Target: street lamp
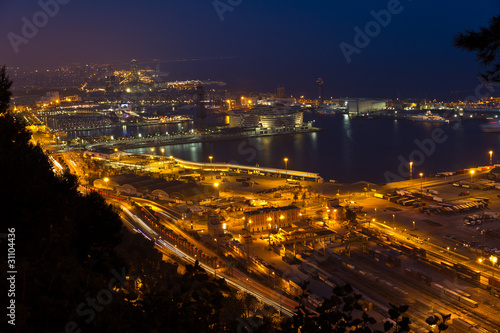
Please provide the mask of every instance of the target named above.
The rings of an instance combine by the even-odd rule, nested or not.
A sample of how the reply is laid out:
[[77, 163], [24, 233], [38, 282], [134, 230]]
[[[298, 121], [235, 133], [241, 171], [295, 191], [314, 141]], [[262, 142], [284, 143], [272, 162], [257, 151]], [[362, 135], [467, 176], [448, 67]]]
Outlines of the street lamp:
[[409, 162], [410, 172], [410, 179], [412, 179], [412, 168], [413, 162], [411, 161]]
[[107, 190], [109, 179], [110, 178], [106, 177], [103, 179], [105, 183], [105, 190]]
[[164, 155], [165, 149], [163, 148], [161, 148], [162, 158], [163, 164], [162, 162], [163, 166], [163, 170], [164, 168]]
[[269, 221], [268, 226], [268, 231], [269, 239], [268, 237], [269, 247], [270, 245], [270, 237], [271, 223], [270, 223], [272, 220], [271, 216], [270, 218], [269, 216], [267, 220]]
[[471, 178], [471, 187], [472, 189], [473, 175], [475, 172], [475, 170], [470, 170]]
[[491, 261], [493, 265], [491, 266], [493, 266], [492, 270], [493, 280], [494, 278], [494, 272], [495, 266], [497, 262], [498, 258], [497, 257], [492, 255], [493, 256], [490, 256], [489, 260]]
[[415, 230], [415, 221], [413, 221], [413, 229], [411, 230]]
[[480, 265], [483, 263], [483, 259], [481, 258], [479, 258], [478, 261]]
[[287, 166], [288, 158], [284, 158], [285, 167], [286, 171], [286, 180], [287, 178]]
[[[210, 163], [213, 168], [212, 159], [213, 161], [213, 156], [209, 156]], [[213, 173], [212, 175], [212, 180], [213, 178]]]
[[219, 264], [218, 263], [214, 269], [215, 274], [215, 278], [217, 278], [217, 269], [219, 268]]
[[423, 191], [423, 180], [422, 176], [423, 178], [423, 173], [418, 174], [420, 175], [421, 181], [421, 194]]
[[395, 225], [395, 214], [392, 215], [393, 219], [393, 228]]
[[170, 167], [168, 167], [172, 169], [172, 175], [173, 177], [174, 169], [173, 171], [174, 166], [173, 157], [172, 155], [169, 156], [170, 162]]
[[492, 161], [492, 157], [493, 151], [489, 151], [490, 161], [490, 165], [493, 165]]

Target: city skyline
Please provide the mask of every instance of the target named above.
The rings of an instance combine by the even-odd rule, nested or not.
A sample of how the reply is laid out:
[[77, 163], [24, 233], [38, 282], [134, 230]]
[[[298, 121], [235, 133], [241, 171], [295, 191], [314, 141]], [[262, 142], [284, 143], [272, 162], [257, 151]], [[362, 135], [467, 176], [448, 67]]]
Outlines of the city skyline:
[[[451, 41], [458, 33], [485, 26], [499, 6], [491, 1], [483, 1], [480, 5], [463, 2], [433, 4], [430, 11], [429, 1], [420, 2], [400, 1], [359, 2], [354, 4], [293, 3], [289, 4], [235, 1], [230, 5], [224, 1], [200, 2], [196, 4], [146, 2], [139, 5], [132, 2], [103, 4], [97, 3], [87, 7], [79, 2], [42, 2], [19, 4], [8, 3], [0, 5], [2, 9], [0, 28], [3, 32], [0, 59], [9, 66], [57, 66], [70, 63], [126, 63], [135, 58], [142, 64], [160, 58], [160, 71], [169, 73], [169, 80], [200, 79], [220, 80], [237, 89], [273, 91], [277, 86], [287, 87], [287, 94], [302, 95], [316, 94], [315, 80], [321, 76], [325, 82], [325, 97], [334, 96], [404, 98], [429, 98], [452, 99], [454, 92], [471, 95], [480, 83], [475, 76], [485, 69], [476, 64], [473, 54], [456, 49]], [[30, 31], [28, 26], [35, 23], [34, 30]]]

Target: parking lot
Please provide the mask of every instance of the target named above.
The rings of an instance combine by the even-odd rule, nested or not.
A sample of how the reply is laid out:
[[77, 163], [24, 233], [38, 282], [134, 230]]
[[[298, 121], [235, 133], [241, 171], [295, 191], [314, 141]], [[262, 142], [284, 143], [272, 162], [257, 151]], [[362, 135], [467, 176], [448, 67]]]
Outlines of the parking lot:
[[[391, 195], [383, 199], [375, 198], [363, 200], [364, 212], [381, 222], [385, 222], [389, 226], [403, 232], [411, 232], [425, 238], [429, 238], [446, 248], [459, 251], [467, 249], [485, 255], [496, 253], [500, 235], [500, 221], [497, 216], [500, 211], [500, 190], [495, 188], [479, 190], [454, 186], [449, 184], [421, 188], [421, 196], [415, 196], [416, 200], [413, 205], [403, 206], [404, 201], [389, 200]], [[426, 190], [431, 190], [434, 197], [438, 197], [439, 202], [428, 197], [423, 195], [430, 193]], [[392, 190], [387, 193], [393, 193], [396, 191]]]

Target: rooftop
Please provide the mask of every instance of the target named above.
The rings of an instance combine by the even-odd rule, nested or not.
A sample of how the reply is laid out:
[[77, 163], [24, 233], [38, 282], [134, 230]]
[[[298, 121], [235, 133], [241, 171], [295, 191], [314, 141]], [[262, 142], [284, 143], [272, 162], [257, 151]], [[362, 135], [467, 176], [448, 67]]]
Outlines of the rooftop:
[[277, 207], [269, 207], [261, 208], [256, 210], [244, 212], [245, 215], [256, 215], [266, 213], [283, 211], [300, 209], [296, 206], [292, 205], [289, 206]]

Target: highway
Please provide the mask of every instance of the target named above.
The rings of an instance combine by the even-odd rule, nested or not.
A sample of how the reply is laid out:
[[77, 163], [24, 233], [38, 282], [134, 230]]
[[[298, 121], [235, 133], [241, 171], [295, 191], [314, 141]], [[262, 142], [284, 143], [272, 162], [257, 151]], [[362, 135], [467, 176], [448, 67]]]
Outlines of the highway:
[[[276, 308], [280, 312], [289, 317], [293, 316], [296, 307], [298, 303], [279, 293], [265, 286], [237, 269], [233, 269], [231, 275], [223, 273], [217, 272], [217, 276], [223, 277], [228, 284], [238, 289], [243, 290], [265, 303]], [[140, 213], [134, 214], [133, 210], [129, 210], [123, 202], [113, 200], [114, 203], [119, 203], [128, 218], [125, 219], [125, 223], [134, 226], [134, 229], [143, 234], [146, 238], [155, 240], [156, 247], [162, 251], [169, 251], [193, 264], [197, 260], [163, 238], [159, 239], [161, 235], [155, 231], [144, 220], [139, 217]], [[162, 222], [179, 235], [187, 239], [199, 249], [202, 249], [206, 253], [213, 257], [217, 255], [178, 228], [175, 224], [168, 221], [170, 219], [176, 219], [167, 208], [159, 205], [151, 201], [143, 199], [135, 199], [135, 201], [152, 206], [170, 217]], [[215, 269], [199, 261], [201, 267], [203, 267], [206, 271], [215, 275]]]

